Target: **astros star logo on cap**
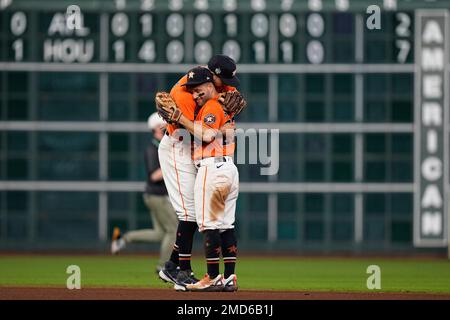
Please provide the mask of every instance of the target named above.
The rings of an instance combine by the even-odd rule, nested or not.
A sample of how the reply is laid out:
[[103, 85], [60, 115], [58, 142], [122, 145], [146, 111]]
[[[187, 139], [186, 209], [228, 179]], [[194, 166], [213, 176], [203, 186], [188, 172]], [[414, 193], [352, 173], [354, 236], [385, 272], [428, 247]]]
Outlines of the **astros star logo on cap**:
[[189, 71], [188, 78], [193, 78], [195, 73], [191, 71], [190, 73]]
[[217, 74], [220, 74], [221, 73], [221, 69], [220, 68], [216, 68], [214, 72]]

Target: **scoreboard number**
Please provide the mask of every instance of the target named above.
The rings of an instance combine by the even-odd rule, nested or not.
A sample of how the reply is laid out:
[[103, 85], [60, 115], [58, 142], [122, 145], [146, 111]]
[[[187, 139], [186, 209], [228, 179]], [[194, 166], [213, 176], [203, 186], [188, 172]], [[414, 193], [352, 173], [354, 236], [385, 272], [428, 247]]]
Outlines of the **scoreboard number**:
[[177, 13], [173, 13], [168, 16], [168, 17], [166, 21], [166, 30], [168, 35], [172, 37], [177, 37], [181, 35], [184, 31], [184, 19], [182, 15]]
[[285, 40], [287, 41], [283, 41], [280, 46], [282, 51], [282, 56], [283, 62], [288, 63], [292, 63], [293, 61], [293, 46], [292, 42]]
[[195, 19], [194, 25], [195, 33], [200, 37], [208, 37], [211, 33], [213, 29], [213, 23], [211, 17], [207, 14], [199, 14]]
[[[402, 12], [396, 13], [396, 18], [399, 23], [396, 28], [395, 31], [396, 36], [401, 38], [405, 38], [411, 36], [411, 19], [408, 14]], [[406, 62], [408, 57], [411, 50], [411, 42], [407, 39], [397, 39], [395, 42], [396, 48], [399, 50], [397, 56], [397, 61], [402, 64]]]
[[198, 42], [195, 46], [194, 50], [196, 62], [201, 64], [205, 64], [209, 61], [213, 54], [212, 46], [211, 45], [208, 41], [203, 40]]
[[[293, 14], [289, 13], [285, 13], [280, 16], [279, 21], [279, 31], [282, 36], [286, 38], [292, 38], [297, 32], [297, 22], [296, 18]], [[293, 42], [286, 40], [281, 42], [280, 46], [281, 52], [281, 58], [283, 62], [288, 63], [293, 63], [294, 49]]]
[[178, 11], [182, 9], [183, 7], [183, 0], [169, 0], [169, 6], [168, 6], [170, 10], [174, 11]]
[[115, 61], [118, 62], [123, 62], [125, 59], [125, 42], [122, 40], [118, 40], [113, 43], [113, 49], [115, 56]]
[[235, 14], [228, 14], [224, 17], [224, 21], [225, 23], [227, 36], [233, 37], [237, 35], [237, 18]]
[[[325, 54], [323, 44], [316, 39], [308, 42], [306, 46], [306, 54], [308, 61], [314, 64], [321, 64], [324, 60]], [[313, 13], [308, 16], [306, 26], [307, 24], [307, 30], [310, 35], [315, 38], [319, 38], [319, 37], [323, 36], [325, 29], [325, 25], [324, 20], [321, 14]]]
[[252, 10], [257, 11], [264, 11], [266, 8], [266, 1], [264, 0], [251, 0], [251, 6]]
[[322, 43], [317, 40], [313, 40], [308, 43], [307, 48], [307, 57], [310, 62], [314, 64], [319, 64], [323, 62], [324, 58], [324, 49]]
[[207, 10], [209, 7], [209, 5], [208, 0], [195, 0], [194, 4], [194, 8], [201, 11]]
[[396, 30], [396, 35], [400, 37], [409, 37], [411, 34], [410, 25], [411, 27], [411, 19], [408, 14], [401, 12], [400, 12], [396, 14], [397, 21], [401, 22], [397, 25]]
[[335, 3], [336, 9], [340, 11], [347, 11], [349, 8], [349, 0], [336, 0]]
[[153, 16], [150, 14], [145, 14], [140, 17], [140, 22], [142, 26], [142, 35], [146, 37], [152, 35], [153, 27]]
[[255, 55], [255, 61], [258, 63], [262, 63], [266, 62], [266, 44], [262, 41], [257, 41], [253, 44], [253, 48]]
[[126, 5], [126, 0], [115, 0], [115, 4], [116, 10], [121, 10], [125, 9]]
[[[24, 12], [19, 11], [14, 13], [11, 18], [10, 23], [10, 27], [11, 33], [15, 36], [21, 36], [26, 31], [27, 25], [27, 18]], [[12, 43], [12, 48], [14, 52], [14, 61], [22, 61], [23, 59], [24, 48], [23, 39], [19, 38]]]
[[396, 40], [396, 46], [399, 50], [397, 57], [397, 61], [400, 63], [405, 63], [411, 50], [411, 45], [409, 41], [407, 40]]
[[290, 11], [292, 7], [293, 3], [293, 0], [281, 0], [281, 9], [284, 11]]
[[237, 0], [223, 0], [223, 9], [228, 12], [231, 12], [236, 10], [237, 8]]
[[141, 4], [140, 9], [143, 11], [150, 11], [154, 9], [155, 4], [155, 0], [141, 0]]
[[12, 43], [12, 47], [14, 51], [15, 62], [16, 61], [22, 61], [23, 59], [23, 40], [21, 39], [17, 39]]
[[255, 36], [260, 38], [264, 37], [268, 34], [269, 28], [269, 22], [267, 17], [263, 14], [257, 14], [252, 17], [251, 24], [251, 28], [252, 32]]
[[114, 15], [112, 19], [111, 29], [114, 35], [118, 37], [122, 37], [123, 36], [128, 32], [129, 26], [129, 21], [128, 17], [125, 13], [119, 12]]
[[27, 26], [27, 18], [25, 14], [25, 13], [19, 11], [14, 13], [11, 18], [10, 24], [10, 28], [13, 35], [18, 36], [22, 35], [25, 31]]
[[323, 35], [325, 27], [324, 26], [324, 21], [321, 15], [316, 13], [313, 13], [308, 16], [307, 21], [307, 29], [309, 34], [314, 37], [320, 37]]
[[146, 62], [151, 62], [155, 61], [156, 57], [156, 53], [155, 44], [153, 40], [146, 40], [141, 47], [140, 51], [139, 49], [138, 57], [142, 60]]
[[184, 56], [184, 47], [180, 40], [173, 40], [167, 45], [166, 50], [166, 55], [168, 62], [173, 63], [179, 63], [183, 60]]
[[295, 35], [297, 31], [297, 22], [295, 18], [292, 14], [288, 13], [284, 13], [286, 14], [281, 15], [279, 22], [279, 29], [281, 34], [285, 37], [289, 38]]
[[222, 50], [224, 54], [230, 56], [235, 62], [239, 62], [240, 58], [241, 52], [240, 46], [238, 42], [234, 40], [228, 40], [224, 43], [223, 48], [223, 50]]
[[308, 3], [309, 9], [312, 11], [321, 11], [323, 7], [322, 2], [321, 0], [309, 0]]

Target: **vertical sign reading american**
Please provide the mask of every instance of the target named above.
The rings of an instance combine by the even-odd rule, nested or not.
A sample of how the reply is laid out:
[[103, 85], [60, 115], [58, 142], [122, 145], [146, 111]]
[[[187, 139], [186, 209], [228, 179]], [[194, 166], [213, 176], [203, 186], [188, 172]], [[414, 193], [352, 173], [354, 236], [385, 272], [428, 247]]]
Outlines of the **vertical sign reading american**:
[[416, 13], [416, 23], [415, 101], [416, 105], [415, 120], [415, 198], [414, 245], [419, 246], [438, 247], [447, 245], [447, 230], [446, 226], [447, 214], [448, 156], [448, 100], [449, 90], [448, 71], [447, 67], [449, 54], [448, 45], [448, 12], [444, 10], [421, 10]]

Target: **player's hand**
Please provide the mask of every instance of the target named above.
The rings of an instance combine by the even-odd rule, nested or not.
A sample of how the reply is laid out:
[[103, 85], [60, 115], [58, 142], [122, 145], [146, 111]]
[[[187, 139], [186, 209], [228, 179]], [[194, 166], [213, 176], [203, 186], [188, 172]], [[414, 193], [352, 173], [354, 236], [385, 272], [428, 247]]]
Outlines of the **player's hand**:
[[155, 99], [156, 105], [156, 109], [158, 113], [167, 123], [174, 124], [178, 123], [179, 119], [180, 119], [182, 114], [181, 110], [177, 107], [175, 103], [171, 97], [168, 92], [157, 92]]
[[221, 104], [225, 112], [226, 112], [230, 115], [235, 116], [239, 114], [246, 106], [247, 105], [246, 101], [242, 95], [239, 91], [229, 91], [219, 94], [218, 100]]
[[234, 122], [227, 122], [227, 123], [223, 125], [220, 129], [221, 132], [225, 142], [227, 143], [225, 144], [232, 143], [230, 142], [234, 141], [235, 135], [235, 131], [236, 127]]

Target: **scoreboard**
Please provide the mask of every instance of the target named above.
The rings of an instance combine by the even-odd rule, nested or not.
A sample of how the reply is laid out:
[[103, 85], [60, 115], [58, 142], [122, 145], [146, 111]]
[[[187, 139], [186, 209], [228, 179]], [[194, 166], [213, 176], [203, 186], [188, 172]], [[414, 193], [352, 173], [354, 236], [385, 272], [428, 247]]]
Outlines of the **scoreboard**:
[[[417, 6], [434, 8], [448, 6], [447, 1], [405, 1], [399, 0], [377, 1], [321, 0], [282, 0], [278, 1], [260, 0], [239, 1], [235, 0], [194, 0], [190, 1], [124, 0], [99, 1], [79, 0], [76, 5], [80, 15], [80, 28], [68, 28], [66, 16], [75, 1], [36, 1], [2, 0], [2, 61], [30, 62], [95, 63], [103, 62], [114, 63], [166, 63], [171, 64], [190, 63], [205, 64], [215, 52], [222, 52], [233, 57], [239, 63], [265, 64], [270, 63], [306, 63], [311, 64], [334, 63], [407, 63], [413, 61], [414, 11]], [[380, 31], [366, 29], [367, 9], [376, 2], [382, 14]], [[364, 33], [360, 48], [355, 49], [355, 36], [359, 33]]]
[[[0, 239], [35, 239], [65, 224], [52, 218], [60, 209], [55, 192], [65, 192], [72, 216], [88, 238], [106, 240], [113, 224], [119, 222], [130, 228], [139, 226], [146, 216], [134, 216], [128, 212], [144, 211], [139, 196], [143, 179], [140, 153], [147, 140], [146, 117], [155, 110], [152, 104], [155, 91], [168, 90], [190, 67], [206, 64], [213, 55], [221, 53], [231, 56], [237, 62], [241, 88], [249, 104], [237, 121], [242, 129], [263, 128], [278, 130], [279, 170], [274, 176], [260, 176], [260, 165], [240, 165], [241, 191], [237, 216], [240, 241], [251, 246], [265, 240], [272, 245], [297, 248], [382, 248], [386, 250], [448, 246], [449, 124], [450, 0], [89, 0], [0, 0], [0, 203]], [[88, 222], [96, 221], [94, 229], [87, 231]]]

